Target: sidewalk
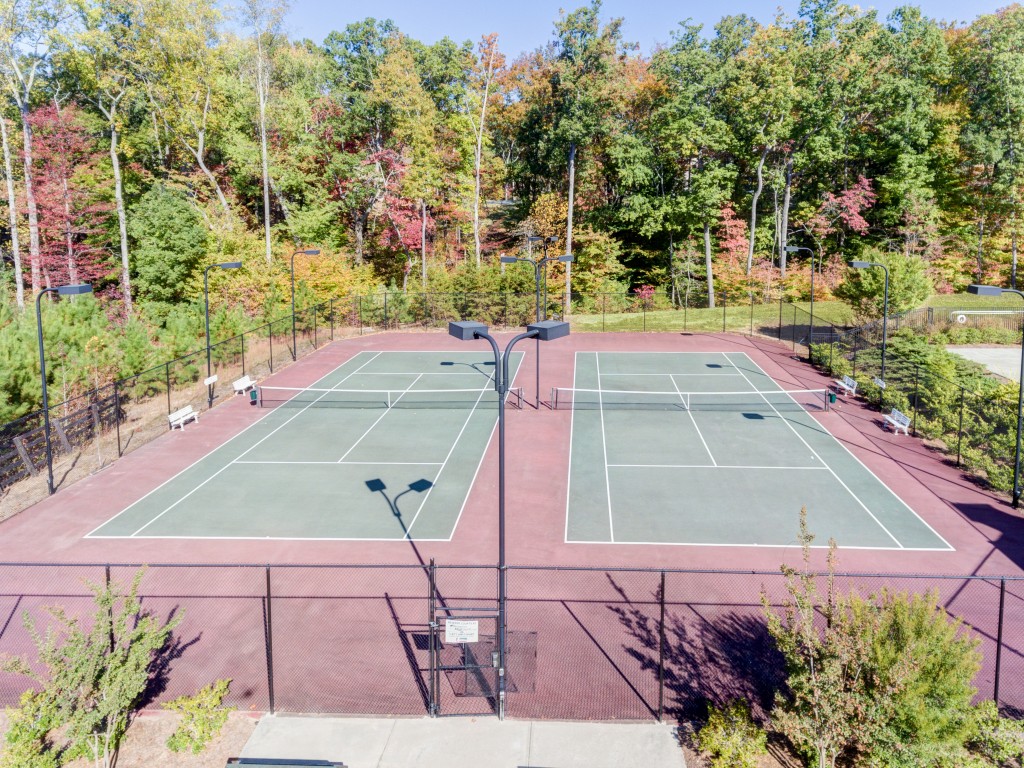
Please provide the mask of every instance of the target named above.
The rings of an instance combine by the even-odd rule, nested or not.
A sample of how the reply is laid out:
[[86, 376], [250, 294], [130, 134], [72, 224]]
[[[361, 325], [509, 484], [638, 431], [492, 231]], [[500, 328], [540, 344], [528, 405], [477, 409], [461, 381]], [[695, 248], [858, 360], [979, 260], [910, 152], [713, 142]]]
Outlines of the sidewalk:
[[243, 750], [242, 757], [335, 760], [355, 768], [542, 768], [685, 768], [683, 753], [676, 740], [674, 727], [656, 724], [636, 724], [500, 720], [496, 718], [380, 719], [279, 716], [264, 716]]

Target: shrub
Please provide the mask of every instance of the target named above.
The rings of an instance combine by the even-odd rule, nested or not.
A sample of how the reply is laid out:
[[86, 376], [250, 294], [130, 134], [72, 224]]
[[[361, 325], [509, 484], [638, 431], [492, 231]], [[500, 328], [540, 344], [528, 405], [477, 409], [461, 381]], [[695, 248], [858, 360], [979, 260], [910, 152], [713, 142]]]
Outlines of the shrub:
[[707, 722], [696, 734], [696, 742], [701, 750], [711, 755], [710, 768], [756, 768], [760, 756], [767, 754], [767, 737], [765, 731], [752, 721], [749, 708], [745, 701], [736, 700], [721, 709], [712, 709]]
[[224, 707], [222, 703], [230, 685], [231, 679], [221, 679], [201, 689], [193, 696], [182, 696], [161, 706], [166, 709], [180, 713], [182, 717], [181, 722], [166, 742], [166, 746], [173, 752], [190, 751], [194, 754], [199, 754], [222, 729], [233, 707]]

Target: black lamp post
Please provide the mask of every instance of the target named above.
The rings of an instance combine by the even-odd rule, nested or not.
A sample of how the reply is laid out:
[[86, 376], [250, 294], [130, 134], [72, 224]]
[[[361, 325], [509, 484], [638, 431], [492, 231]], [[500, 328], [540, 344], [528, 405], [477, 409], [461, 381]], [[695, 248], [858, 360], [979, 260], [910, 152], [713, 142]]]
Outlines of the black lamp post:
[[807, 251], [811, 257], [810, 284], [810, 310], [809, 308], [810, 319], [809, 323], [810, 327], [808, 337], [808, 350], [813, 342], [813, 324], [814, 302], [814, 251], [810, 248], [798, 246], [786, 246], [784, 250], [788, 253], [796, 253], [800, 251]]
[[[209, 380], [212, 374], [209, 309], [208, 288], [208, 274], [211, 269], [216, 268], [229, 269], [240, 268], [243, 262], [237, 261], [235, 262], [229, 262], [219, 263], [207, 266], [204, 270], [204, 293], [205, 315], [206, 348], [207, 368], [207, 379]], [[208, 382], [208, 407], [212, 407], [214, 399], [214, 386], [212, 382]]]
[[290, 262], [291, 266], [290, 270], [291, 280], [291, 303], [292, 325], [292, 353], [293, 361], [297, 360], [297, 343], [295, 301], [295, 286], [294, 263], [295, 256], [301, 254], [313, 256], [321, 254], [319, 249], [297, 250], [291, 256]]
[[883, 322], [883, 332], [882, 343], [880, 380], [884, 387], [885, 379], [886, 347], [887, 341], [888, 292], [889, 290], [889, 275], [888, 268], [883, 264], [875, 262], [853, 260], [849, 262], [849, 266], [853, 268], [860, 269], [878, 267], [884, 270]]
[[45, 288], [36, 295], [37, 330], [42, 390], [44, 429], [47, 471], [47, 482], [48, 492], [51, 496], [55, 492], [52, 465], [52, 447], [50, 435], [49, 409], [43, 333], [40, 300], [44, 294], [53, 293], [63, 296], [69, 296], [87, 294], [93, 292], [90, 284], [76, 284], [56, 287]]
[[[1022, 328], [1022, 343], [1021, 366], [1019, 384], [1016, 443], [1013, 479], [1012, 506], [1018, 509], [1021, 495], [1020, 476], [1022, 440], [1022, 423], [1024, 423], [1024, 328]], [[1024, 292], [1016, 289], [1009, 289], [985, 285], [971, 284], [967, 289], [969, 293], [985, 296], [996, 296], [1006, 293], [1013, 293], [1024, 299]]]
[[499, 468], [498, 491], [498, 584], [497, 588], [498, 616], [497, 686], [498, 696], [498, 714], [500, 719], [505, 719], [506, 679], [505, 675], [507, 627], [506, 596], [507, 571], [505, 561], [505, 401], [509, 388], [509, 356], [516, 343], [527, 338], [536, 338], [540, 341], [549, 341], [568, 336], [570, 331], [569, 323], [562, 321], [541, 321], [528, 325], [525, 333], [518, 334], [509, 341], [503, 354], [499, 349], [497, 342], [488, 332], [485, 324], [469, 321], [449, 322], [449, 334], [461, 340], [486, 339], [492, 348], [495, 366], [494, 380], [498, 403], [498, 460]]
[[[546, 288], [546, 265], [553, 262], [572, 263], [574, 257], [570, 254], [548, 258], [547, 253], [548, 242], [556, 238], [528, 238], [528, 240], [544, 240], [544, 255], [540, 260], [510, 256], [501, 256], [499, 261], [503, 264], [512, 264], [518, 262], [526, 263], [533, 266], [535, 274], [535, 319], [538, 323], [547, 316]], [[536, 407], [539, 408], [540, 401], [539, 397], [540, 389], [539, 378], [540, 366], [539, 357], [540, 347], [538, 338], [535, 369], [536, 373]], [[544, 275], [545, 295], [543, 318], [541, 307], [541, 281], [542, 271]]]

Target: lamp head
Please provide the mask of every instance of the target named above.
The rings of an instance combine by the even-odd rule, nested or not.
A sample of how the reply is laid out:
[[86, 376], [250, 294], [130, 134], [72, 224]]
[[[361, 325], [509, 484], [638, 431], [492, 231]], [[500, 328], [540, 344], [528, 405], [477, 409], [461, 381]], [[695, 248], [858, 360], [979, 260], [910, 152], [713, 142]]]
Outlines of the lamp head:
[[540, 242], [544, 240], [544, 238], [540, 236], [527, 236], [526, 240], [528, 241], [526, 242]]
[[848, 264], [849, 267], [859, 269], [874, 267], [874, 263], [866, 261], [855, 260], [851, 260]]
[[228, 262], [220, 263], [215, 266], [225, 269], [230, 269], [239, 268], [243, 265], [241, 261], [236, 261], [232, 262]]
[[557, 236], [550, 236], [545, 239], [547, 243], [554, 243], [558, 240]]
[[320, 249], [309, 249], [301, 251], [304, 255], [308, 255], [313, 256], [318, 255], [321, 253]]
[[557, 261], [565, 263], [574, 263], [574, 256], [571, 254], [565, 254], [557, 258]]
[[453, 321], [449, 323], [448, 329], [449, 335], [463, 341], [472, 340], [480, 335], [487, 333], [488, 326], [482, 323], [471, 321]]
[[971, 284], [967, 288], [968, 293], [983, 296], [997, 296], [1003, 294], [1003, 289], [995, 286], [975, 284]]
[[520, 260], [516, 257], [508, 256], [501, 256], [499, 259], [500, 263], [506, 264], [510, 264], [515, 263]]
[[57, 294], [62, 296], [87, 294], [92, 293], [92, 286], [89, 284], [76, 284], [72, 285], [66, 285], [57, 287], [56, 290]]
[[788, 253], [795, 253], [803, 249], [798, 246], [785, 246], [784, 250]]
[[549, 341], [558, 339], [570, 335], [570, 326], [568, 322], [551, 320], [544, 320], [527, 325], [527, 332], [536, 332], [536, 338], [542, 341]]

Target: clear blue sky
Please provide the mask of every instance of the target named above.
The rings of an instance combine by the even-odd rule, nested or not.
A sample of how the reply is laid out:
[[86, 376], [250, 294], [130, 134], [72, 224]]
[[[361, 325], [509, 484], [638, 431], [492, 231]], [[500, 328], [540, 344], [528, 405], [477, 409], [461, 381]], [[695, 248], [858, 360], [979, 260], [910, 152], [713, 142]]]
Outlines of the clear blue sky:
[[[501, 48], [510, 58], [544, 44], [553, 38], [553, 23], [558, 17], [560, 7], [572, 9], [584, 4], [585, 0], [440, 0], [382, 0], [365, 4], [330, 0], [293, 0], [285, 24], [291, 39], [310, 38], [319, 44], [330, 31], [343, 29], [347, 24], [368, 16], [394, 20], [403, 33], [430, 44], [447, 35], [458, 42], [469, 39], [476, 43], [483, 34], [498, 31]], [[672, 29], [688, 16], [709, 29], [725, 14], [746, 13], [763, 22], [770, 22], [775, 17], [776, 3], [770, 1], [736, 0], [729, 2], [667, 2], [660, 0], [606, 0], [602, 7], [603, 18], [623, 17], [625, 39], [640, 44], [641, 51], [648, 53], [659, 43], [668, 43]], [[928, 17], [965, 22], [1009, 4], [1010, 0], [927, 0], [918, 4]], [[861, 7], [875, 7], [883, 17], [903, 2], [880, 0]], [[788, 0], [781, 6], [787, 15], [796, 16], [800, 0]]]

